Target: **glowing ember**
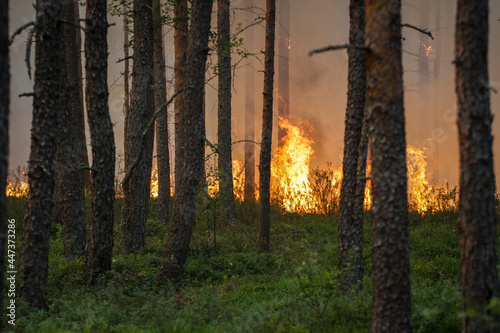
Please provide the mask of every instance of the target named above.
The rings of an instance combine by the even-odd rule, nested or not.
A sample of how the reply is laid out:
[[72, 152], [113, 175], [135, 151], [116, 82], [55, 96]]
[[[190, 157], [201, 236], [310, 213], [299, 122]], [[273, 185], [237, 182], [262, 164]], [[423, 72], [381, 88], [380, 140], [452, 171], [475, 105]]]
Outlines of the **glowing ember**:
[[430, 52], [430, 51], [434, 50], [432, 49], [432, 45], [427, 46], [426, 44], [419, 40], [420, 43], [424, 48], [426, 52], [426, 56], [429, 56]]

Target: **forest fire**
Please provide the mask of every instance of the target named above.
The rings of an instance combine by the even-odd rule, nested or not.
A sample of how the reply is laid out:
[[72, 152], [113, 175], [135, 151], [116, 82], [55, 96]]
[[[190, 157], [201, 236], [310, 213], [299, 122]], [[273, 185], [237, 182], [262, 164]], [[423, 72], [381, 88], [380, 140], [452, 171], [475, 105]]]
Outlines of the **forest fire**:
[[22, 197], [26, 197], [28, 196], [29, 188], [28, 183], [24, 182], [20, 180], [14, 183], [11, 183], [8, 179], [7, 181], [6, 192], [6, 196], [9, 197], [18, 197], [18, 198]]
[[426, 56], [429, 56], [430, 52], [430, 51], [434, 50], [432, 49], [432, 45], [427, 46], [426, 44], [419, 40], [420, 44], [424, 47], [426, 54]]

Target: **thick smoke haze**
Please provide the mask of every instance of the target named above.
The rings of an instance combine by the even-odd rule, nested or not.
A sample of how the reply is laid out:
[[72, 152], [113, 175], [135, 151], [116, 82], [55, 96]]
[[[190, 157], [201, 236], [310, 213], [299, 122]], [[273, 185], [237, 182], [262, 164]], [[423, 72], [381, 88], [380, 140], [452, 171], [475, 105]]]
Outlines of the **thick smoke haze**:
[[[310, 50], [328, 45], [348, 43], [349, 21], [349, 0], [312, 0], [308, 1], [290, 0], [290, 117], [295, 123], [306, 122], [314, 142], [315, 156], [311, 166], [325, 168], [328, 161], [340, 167], [343, 149], [344, 121], [347, 97], [347, 51], [330, 52], [308, 56]], [[453, 60], [454, 48], [455, 2], [450, 0], [432, 1], [426, 15], [422, 16], [420, 10], [421, 0], [405, 0], [403, 4], [403, 22], [428, 29], [436, 36], [436, 23], [440, 24], [441, 35], [439, 39], [426, 41], [426, 47], [433, 46], [426, 58], [428, 68], [429, 86], [422, 86], [421, 70], [418, 55], [422, 50], [423, 35], [409, 28], [403, 28], [403, 62], [405, 91], [406, 139], [407, 143], [426, 150], [429, 157], [429, 170], [434, 179], [441, 183], [447, 181], [452, 185], [457, 185], [459, 172], [458, 139], [456, 124], [456, 103]], [[32, 98], [17, 95], [33, 91], [33, 82], [28, 79], [26, 66], [24, 61], [27, 33], [18, 36], [11, 48], [11, 87], [10, 152], [9, 169], [26, 165], [29, 156]], [[123, 58], [123, 29], [122, 18], [109, 16], [108, 21], [116, 24], [109, 28], [109, 64], [110, 110], [115, 132], [117, 151], [123, 153], [123, 62], [117, 63], [118, 59]], [[264, 23], [249, 28], [254, 30], [254, 47], [247, 51], [257, 56], [254, 62], [256, 120], [255, 141], [260, 141], [261, 132], [263, 65], [261, 60], [264, 47]], [[500, 32], [500, 1], [490, 1], [490, 47], [489, 51], [490, 85], [500, 91], [500, 45], [494, 39]], [[245, 61], [241, 61], [234, 73], [233, 104], [233, 141], [245, 139], [244, 122]], [[209, 81], [206, 92], [207, 139], [217, 142], [217, 78]], [[10, 4], [10, 29], [11, 33], [20, 26], [34, 19], [35, 12], [31, 1], [19, 0]], [[244, 27], [249, 23], [242, 9], [248, 6], [248, 0], [232, 1], [232, 12], [233, 32], [241, 22]], [[169, 81], [173, 79], [173, 31], [166, 26], [165, 33], [167, 73]], [[500, 169], [500, 143], [494, 139], [495, 169], [498, 177]], [[500, 94], [491, 93], [491, 110], [494, 115], [500, 107]], [[255, 0], [254, 16], [264, 16], [265, 0]], [[243, 143], [234, 145], [233, 159], [243, 160]], [[500, 124], [496, 119], [493, 124], [494, 138], [500, 133]], [[435, 79], [436, 60], [440, 50], [439, 76]], [[436, 21], [436, 5], [442, 10]], [[421, 26], [422, 17], [428, 21], [428, 26]], [[173, 116], [170, 116], [170, 129], [173, 134]], [[234, 65], [240, 60], [237, 55], [233, 55]], [[277, 141], [276, 126], [272, 140]], [[274, 111], [277, 127], [277, 103]], [[215, 13], [211, 25], [216, 26]], [[84, 7], [79, 11], [84, 17]], [[217, 62], [214, 55], [211, 62]], [[212, 70], [207, 77], [214, 75]]]

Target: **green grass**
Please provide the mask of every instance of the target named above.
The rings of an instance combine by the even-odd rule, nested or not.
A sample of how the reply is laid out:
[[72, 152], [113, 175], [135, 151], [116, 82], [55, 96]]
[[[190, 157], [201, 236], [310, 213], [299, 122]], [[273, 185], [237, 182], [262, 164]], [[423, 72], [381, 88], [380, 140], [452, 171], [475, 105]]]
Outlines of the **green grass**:
[[[53, 224], [48, 282], [45, 292], [48, 298], [49, 311], [33, 311], [18, 302], [16, 327], [6, 327], [15, 332], [317, 332], [368, 332], [371, 313], [371, 295], [370, 224], [369, 213], [365, 217], [365, 235], [364, 252], [365, 274], [363, 291], [349, 297], [342, 296], [337, 285], [337, 216], [283, 214], [274, 207], [272, 211], [272, 229], [271, 254], [257, 254], [258, 214], [257, 205], [241, 204], [237, 206], [239, 219], [237, 223], [217, 228], [215, 249], [209, 245], [206, 218], [200, 213], [192, 239], [190, 254], [187, 262], [185, 279], [181, 286], [158, 286], [157, 276], [168, 234], [169, 228], [158, 223], [155, 212], [156, 201], [152, 200], [150, 218], [147, 223], [146, 248], [142, 254], [125, 256], [120, 247], [120, 213], [121, 199], [116, 201], [114, 269], [99, 286], [91, 287], [84, 282], [82, 260], [68, 261], [64, 258], [60, 227]], [[410, 248], [411, 252], [413, 325], [415, 332], [458, 332], [460, 328], [460, 296], [458, 288], [459, 259], [458, 240], [456, 229], [456, 213], [449, 212], [422, 217], [417, 214], [410, 214]], [[8, 198], [8, 216], [17, 220], [18, 250], [25, 202], [20, 199]]]

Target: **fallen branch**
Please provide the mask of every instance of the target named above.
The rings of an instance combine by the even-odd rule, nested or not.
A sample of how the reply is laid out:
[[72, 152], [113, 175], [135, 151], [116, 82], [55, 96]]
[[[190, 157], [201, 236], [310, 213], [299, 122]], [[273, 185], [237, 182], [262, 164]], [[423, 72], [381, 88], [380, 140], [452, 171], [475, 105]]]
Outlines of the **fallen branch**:
[[425, 29], [422, 29], [417, 27], [410, 24], [404, 23], [406, 24], [402, 24], [401, 27], [408, 27], [420, 32], [424, 34], [429, 36], [433, 41], [434, 39], [434, 38], [431, 32]]
[[369, 50], [369, 47], [365, 45], [356, 45], [346, 44], [343, 44], [339, 45], [335, 45], [327, 46], [322, 48], [316, 49], [311, 50], [307, 55], [311, 56], [316, 53], [320, 53], [333, 50], [349, 49], [368, 50]]
[[130, 179], [134, 170], [137, 166], [139, 164], [142, 153], [145, 149], [142, 149], [143, 144], [144, 146], [146, 136], [153, 127], [155, 121], [159, 114], [163, 111], [165, 107], [172, 103], [175, 98], [183, 91], [183, 87], [174, 93], [174, 94], [168, 101], [164, 103], [156, 110], [143, 132], [142, 132], [139, 144], [139, 151], [134, 161], [130, 167], [127, 171], [122, 182], [122, 189]]

